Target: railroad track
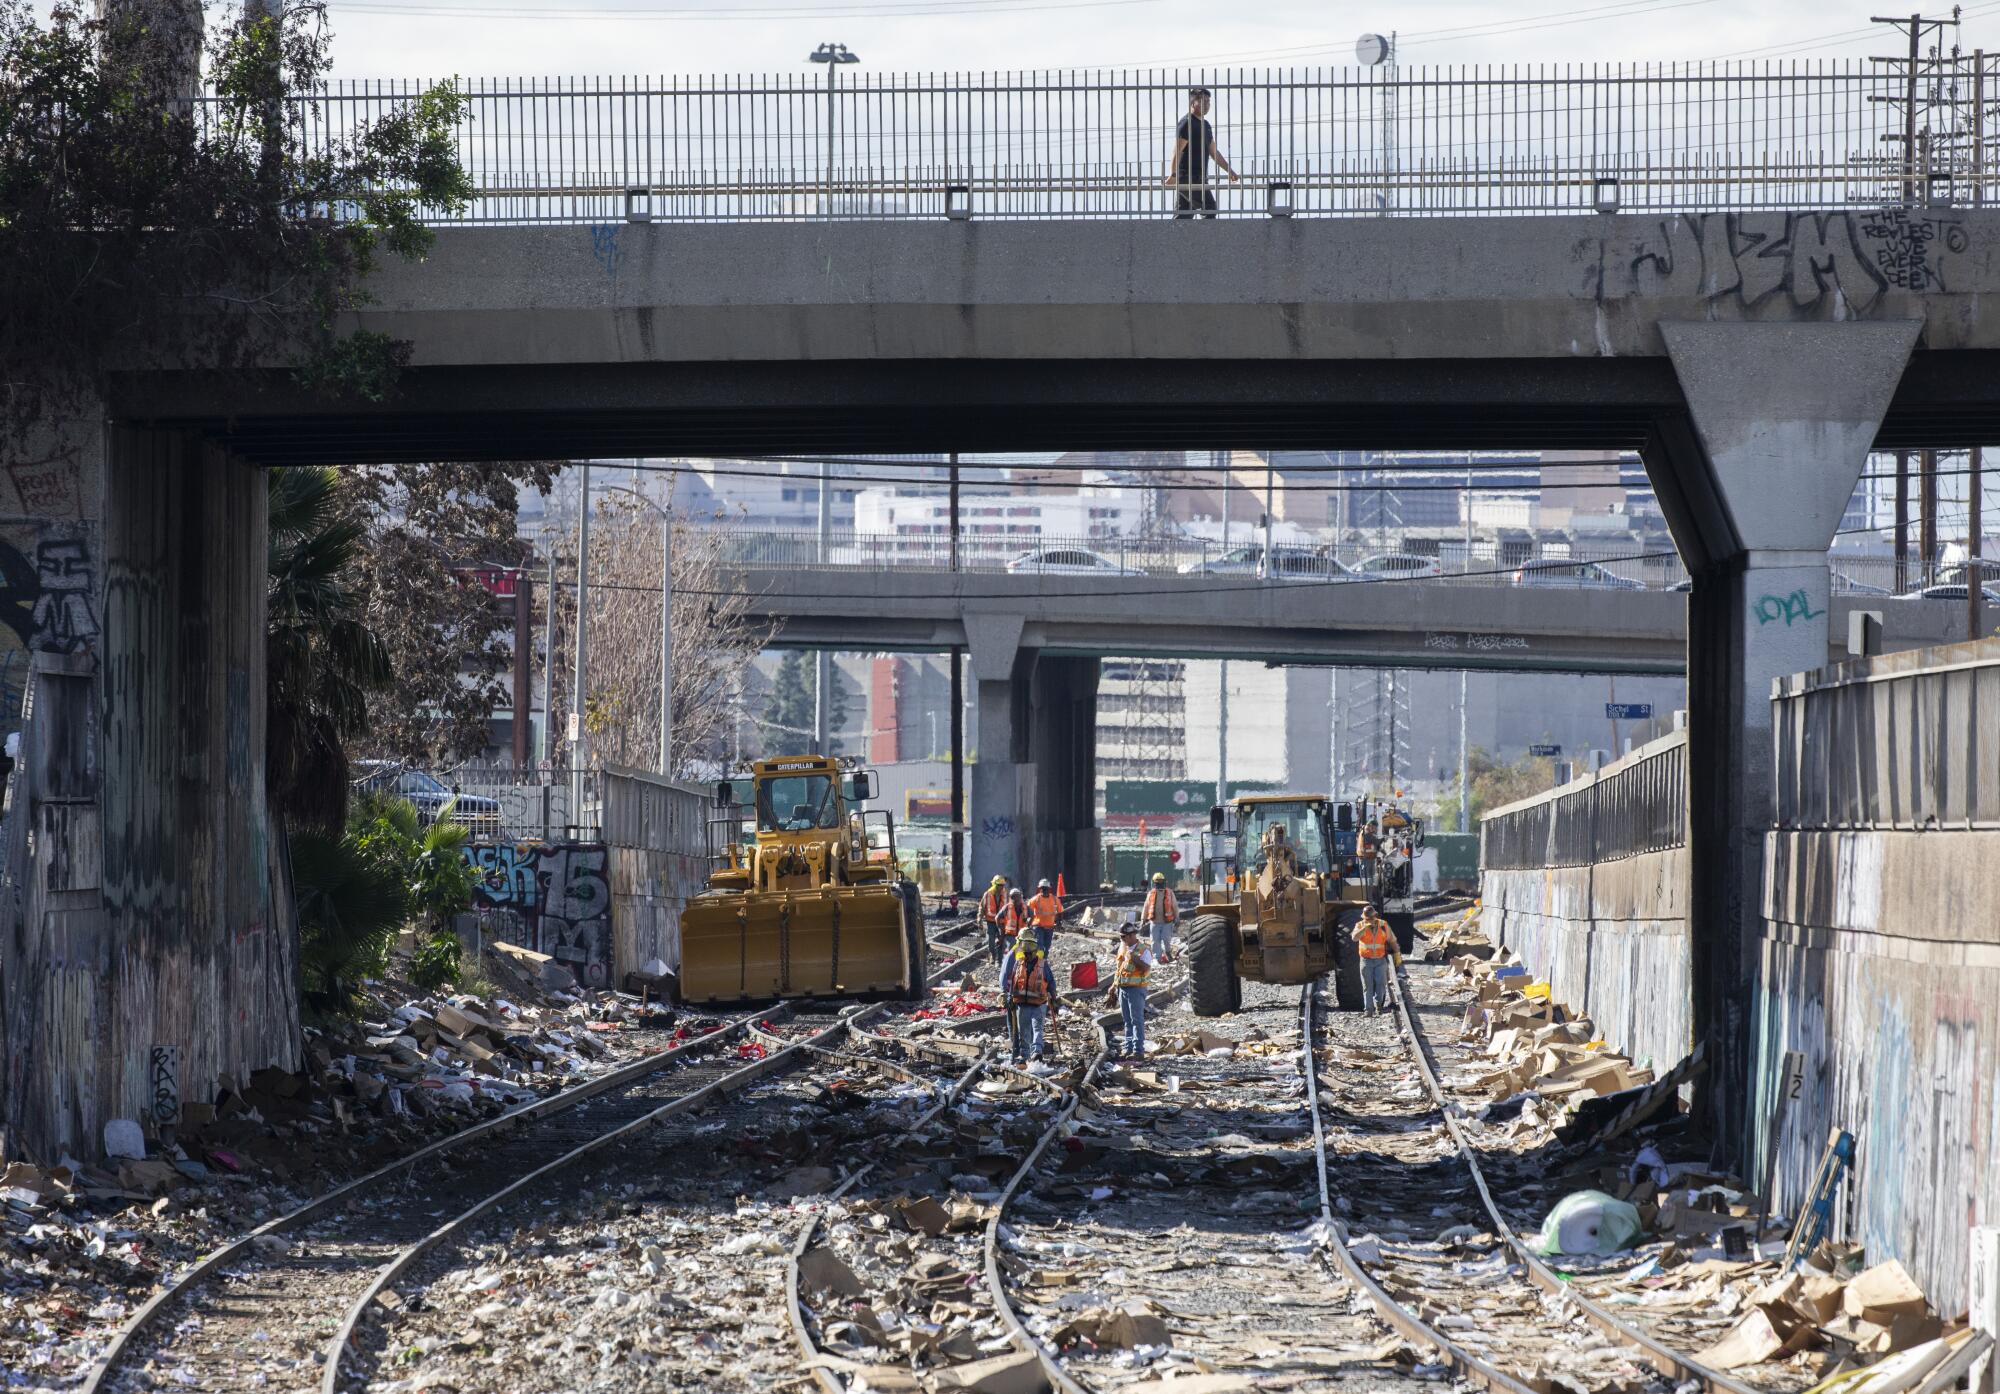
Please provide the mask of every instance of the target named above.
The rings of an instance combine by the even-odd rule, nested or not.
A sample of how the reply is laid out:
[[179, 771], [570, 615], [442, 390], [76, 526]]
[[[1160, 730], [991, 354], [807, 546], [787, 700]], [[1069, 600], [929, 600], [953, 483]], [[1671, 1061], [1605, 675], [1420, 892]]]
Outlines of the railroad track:
[[[795, 1065], [800, 1055], [851, 1030], [856, 1017], [873, 1018], [897, 1009], [880, 1003], [836, 1016], [821, 1014], [799, 1039], [777, 1039], [756, 1024], [805, 1015], [783, 1006], [737, 1015], [715, 1032], [454, 1135], [301, 1206], [216, 1251], [139, 1309], [113, 1339], [83, 1387], [83, 1394], [109, 1394], [166, 1383], [208, 1390], [283, 1389], [334, 1394], [343, 1388], [343, 1363], [372, 1303], [422, 1256], [460, 1236], [478, 1216], [608, 1146], [632, 1138], [668, 1118], [710, 1108]], [[931, 941], [933, 952], [976, 929], [968, 920], [943, 929]], [[961, 971], [979, 957], [975, 949], [930, 975], [934, 982]]]
[[[1119, 1094], [1108, 1087], [1101, 1049], [1087, 1067], [1078, 1089], [1011, 1181], [987, 1236], [987, 1290], [1022, 1347], [1037, 1354], [1050, 1385], [1069, 1394], [1094, 1394], [1156, 1379], [1167, 1366], [1257, 1377], [1257, 1388], [1322, 1388], [1330, 1379], [1430, 1382], [1449, 1373], [1502, 1394], [1529, 1394], [1554, 1374], [1585, 1389], [1616, 1387], [1749, 1394], [1748, 1386], [1702, 1366], [1573, 1290], [1514, 1235], [1494, 1201], [1478, 1156], [1439, 1088], [1404, 977], [1398, 985], [1398, 1023], [1327, 1011], [1316, 983], [1292, 997], [1295, 1029], [1284, 1042], [1310, 1044], [1257, 1068], [1241, 1058], [1152, 1057], [1151, 1073], [1181, 1072], [1181, 1094]], [[1156, 1316], [1164, 1327], [1126, 1328], [1157, 1336], [1167, 1348], [1132, 1356], [1079, 1337], [1077, 1291], [1096, 1304]], [[1161, 1156], [1153, 1139], [1171, 1132], [1175, 1100], [1202, 1111], [1211, 1150], [1200, 1174], [1149, 1171]], [[1061, 1137], [1089, 1153], [1094, 1133], [1138, 1140], [1051, 1184], [1038, 1158]], [[1244, 1017], [1269, 1019], [1278, 989], [1247, 986]], [[1076, 1110], [1088, 1098], [1094, 1121], [1079, 1127]], [[1311, 1061], [1301, 1072], [1268, 1065]]]
[[[1605, 1342], [1639, 1366], [1651, 1369], [1681, 1389], [1693, 1383], [1708, 1394], [1753, 1394], [1754, 1385], [1703, 1364], [1655, 1334], [1630, 1323], [1583, 1290], [1583, 1286], [1560, 1275], [1519, 1237], [1510, 1218], [1498, 1203], [1479, 1151], [1465, 1125], [1460, 1108], [1447, 1096], [1438, 1073], [1435, 1052], [1424, 1030], [1408, 968], [1398, 963], [1395, 973], [1395, 1001], [1398, 1032], [1407, 1058], [1413, 1064], [1476, 1194], [1480, 1213], [1511, 1266], [1519, 1269], [1515, 1284], [1525, 1283], [1548, 1298], [1557, 1310], [1573, 1313]], [[1734, 1318], [1721, 1321], [1704, 1338], [1718, 1336]]]

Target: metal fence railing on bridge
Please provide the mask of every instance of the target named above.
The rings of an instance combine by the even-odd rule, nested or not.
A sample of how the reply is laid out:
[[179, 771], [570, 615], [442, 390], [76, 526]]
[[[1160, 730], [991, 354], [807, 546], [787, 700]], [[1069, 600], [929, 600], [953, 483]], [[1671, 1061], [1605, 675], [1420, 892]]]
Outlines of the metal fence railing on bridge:
[[1601, 771], [1481, 816], [1481, 868], [1498, 871], [1589, 865], [1685, 846], [1687, 838], [1687, 732], [1679, 731], [1641, 747]]
[[[1985, 201], [1984, 57], [1932, 60], [1923, 73], [1924, 126], [1934, 134], [1912, 153], [1902, 145], [1906, 76], [1880, 63], [1794, 60], [1675, 64], [1024, 72], [940, 74], [880, 73], [841, 64], [779, 75], [460, 82], [470, 104], [460, 154], [478, 192], [468, 209], [438, 220], [482, 223], [987, 218], [1136, 218], [1173, 213], [1169, 158], [1191, 85], [1211, 89], [1216, 142], [1244, 178], [1214, 185], [1220, 216], [1356, 216], [1737, 209], [1843, 209], [1895, 204]], [[424, 83], [376, 81], [336, 84], [304, 108], [314, 138], [334, 139], [419, 94]]]

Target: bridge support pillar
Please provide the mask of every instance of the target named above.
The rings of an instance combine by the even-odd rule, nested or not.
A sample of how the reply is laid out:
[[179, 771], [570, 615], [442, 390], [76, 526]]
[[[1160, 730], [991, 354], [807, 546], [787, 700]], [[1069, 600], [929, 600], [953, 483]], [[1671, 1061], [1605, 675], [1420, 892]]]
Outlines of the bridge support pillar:
[[1019, 644], [1024, 619], [1018, 614], [968, 613], [965, 618], [975, 711], [969, 818], [973, 889], [982, 890], [995, 874], [1031, 888], [1038, 878], [1062, 876], [1073, 892], [1095, 887], [1099, 873], [1094, 805], [1097, 659], [1046, 657]]
[[1647, 451], [1649, 467], [1693, 583], [1688, 615], [1688, 660], [1694, 1028], [1709, 1050], [1711, 1069], [1703, 1112], [1724, 1138], [1747, 1139], [1755, 1036], [1764, 842], [1774, 817], [1771, 694], [1775, 678], [1824, 665], [1828, 651], [1829, 574], [1826, 557], [1921, 326], [1920, 321], [1787, 323], [1662, 323], [1662, 334], [1688, 405], [1687, 421], [1665, 425]]

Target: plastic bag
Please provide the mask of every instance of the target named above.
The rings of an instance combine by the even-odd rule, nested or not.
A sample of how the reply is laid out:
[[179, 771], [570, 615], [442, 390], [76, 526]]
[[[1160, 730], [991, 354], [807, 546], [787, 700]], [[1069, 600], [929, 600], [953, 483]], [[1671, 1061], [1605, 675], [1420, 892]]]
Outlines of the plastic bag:
[[1552, 1209], [1545, 1220], [1539, 1236], [1532, 1246], [1538, 1254], [1607, 1255], [1628, 1249], [1643, 1235], [1643, 1226], [1636, 1207], [1598, 1191], [1588, 1190], [1568, 1195]]

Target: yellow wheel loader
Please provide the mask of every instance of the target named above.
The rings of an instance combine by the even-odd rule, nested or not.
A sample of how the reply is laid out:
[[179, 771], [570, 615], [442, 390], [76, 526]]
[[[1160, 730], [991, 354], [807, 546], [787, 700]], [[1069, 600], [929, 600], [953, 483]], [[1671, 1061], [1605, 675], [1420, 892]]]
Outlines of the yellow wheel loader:
[[[858, 808], [875, 794], [872, 771], [845, 771], [832, 757], [793, 756], [755, 762], [749, 770], [750, 818], [734, 814], [710, 822], [711, 888], [689, 901], [681, 918], [680, 1001], [694, 1006], [780, 999], [874, 996], [919, 1000], [926, 994], [925, 932], [918, 888], [901, 877], [895, 857], [893, 821], [888, 813]], [[723, 781], [717, 788], [717, 806], [739, 809], [742, 781]]]
[[1339, 832], [1353, 838], [1353, 806], [1332, 804], [1324, 795], [1247, 796], [1211, 810], [1211, 827], [1204, 839], [1202, 902], [1183, 930], [1183, 951], [1188, 965], [1190, 1006], [1198, 1016], [1215, 1016], [1240, 1009], [1242, 980], [1296, 986], [1332, 971], [1337, 1004], [1347, 1011], [1361, 1006], [1359, 958], [1348, 933], [1362, 907], [1376, 898], [1354, 859], [1342, 853]]

